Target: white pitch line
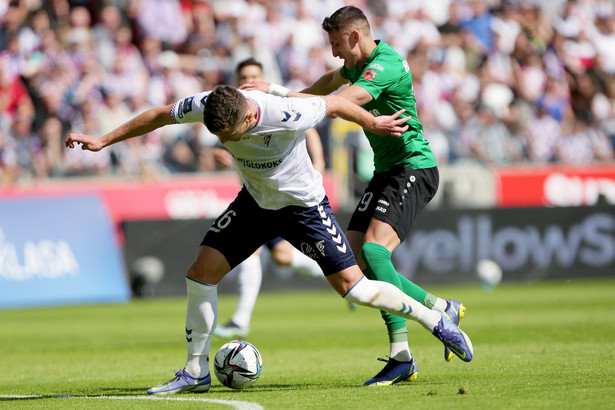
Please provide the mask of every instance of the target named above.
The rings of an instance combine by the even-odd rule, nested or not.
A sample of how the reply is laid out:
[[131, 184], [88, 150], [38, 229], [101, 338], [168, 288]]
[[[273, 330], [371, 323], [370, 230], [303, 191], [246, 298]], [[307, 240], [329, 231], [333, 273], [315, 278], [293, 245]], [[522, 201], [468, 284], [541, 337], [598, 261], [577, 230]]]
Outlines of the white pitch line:
[[242, 401], [226, 400], [213, 399], [190, 397], [171, 397], [149, 396], [86, 396], [64, 395], [0, 395], [0, 398], [7, 399], [36, 399], [53, 398], [76, 399], [96, 399], [119, 400], [145, 400], [182, 401], [203, 402], [219, 404], [231, 406], [238, 410], [262, 410], [264, 407], [256, 403]]

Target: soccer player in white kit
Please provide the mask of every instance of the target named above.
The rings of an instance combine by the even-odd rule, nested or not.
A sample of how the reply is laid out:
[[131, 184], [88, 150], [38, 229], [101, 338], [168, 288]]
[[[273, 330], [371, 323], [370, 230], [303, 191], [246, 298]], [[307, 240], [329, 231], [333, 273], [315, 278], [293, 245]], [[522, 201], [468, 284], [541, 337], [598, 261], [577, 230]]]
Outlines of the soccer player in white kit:
[[139, 115], [101, 138], [80, 134], [70, 134], [65, 145], [71, 149], [80, 144], [82, 149], [96, 151], [119, 141], [145, 134], [165, 125], [189, 122], [204, 122], [233, 155], [243, 186], [236, 198], [208, 230], [186, 275], [187, 293], [186, 335], [188, 355], [186, 365], [170, 380], [149, 389], [148, 394], [170, 394], [182, 392], [207, 392], [211, 385], [209, 358], [212, 334], [217, 322], [217, 285], [226, 274], [270, 239], [281, 236], [317, 262], [332, 287], [347, 300], [417, 321], [463, 360], [470, 361], [473, 356], [472, 344], [465, 333], [439, 312], [427, 308], [391, 284], [367, 279], [357, 265], [349, 245], [331, 210], [323, 188], [321, 176], [312, 166], [305, 144], [304, 132], [331, 114], [355, 122], [377, 134], [399, 136], [406, 128], [403, 124], [407, 119], [397, 119], [401, 111], [391, 116], [373, 116], [358, 106], [336, 95], [308, 98], [282, 98], [255, 91], [242, 92], [230, 86], [217, 86], [211, 91], [184, 98], [169, 106], [153, 108]]

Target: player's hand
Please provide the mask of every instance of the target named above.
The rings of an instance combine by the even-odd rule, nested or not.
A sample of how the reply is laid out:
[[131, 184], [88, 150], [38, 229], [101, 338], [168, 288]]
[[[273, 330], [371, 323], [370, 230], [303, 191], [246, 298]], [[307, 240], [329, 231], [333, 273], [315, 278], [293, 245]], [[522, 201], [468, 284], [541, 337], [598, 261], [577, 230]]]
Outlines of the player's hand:
[[244, 90], [258, 90], [264, 92], [268, 94], [271, 83], [259, 80], [253, 80], [251, 81], [246, 83], [240, 86], [239, 89]]
[[389, 135], [399, 137], [408, 130], [409, 126], [404, 124], [412, 118], [410, 116], [403, 118], [398, 118], [401, 114], [405, 112], [405, 109], [397, 111], [394, 115], [383, 115], [375, 117], [374, 124], [372, 132], [378, 135]]
[[102, 139], [97, 137], [92, 136], [83, 134], [76, 134], [72, 133], [65, 139], [65, 146], [68, 148], [74, 149], [77, 145], [81, 144], [81, 150], [100, 151], [104, 146]]

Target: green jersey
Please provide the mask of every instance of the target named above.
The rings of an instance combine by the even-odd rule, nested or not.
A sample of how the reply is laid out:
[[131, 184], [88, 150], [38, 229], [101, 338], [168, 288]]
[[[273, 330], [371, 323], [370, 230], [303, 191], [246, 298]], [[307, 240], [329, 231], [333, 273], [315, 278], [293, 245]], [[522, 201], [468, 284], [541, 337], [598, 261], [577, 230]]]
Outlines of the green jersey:
[[365, 133], [374, 152], [374, 163], [376, 172], [384, 172], [395, 166], [400, 165], [417, 169], [431, 168], [436, 166], [436, 161], [427, 141], [423, 135], [423, 128], [417, 117], [416, 102], [412, 86], [412, 78], [408, 63], [390, 46], [382, 41], [377, 41], [377, 46], [363, 66], [350, 69], [343, 66], [341, 72], [342, 77], [349, 80], [350, 84], [362, 87], [372, 95], [373, 99], [362, 107], [376, 116], [393, 114], [401, 109], [406, 109], [401, 117], [411, 116], [411, 120], [407, 122], [409, 128], [401, 137], [385, 136], [377, 135], [365, 130]]

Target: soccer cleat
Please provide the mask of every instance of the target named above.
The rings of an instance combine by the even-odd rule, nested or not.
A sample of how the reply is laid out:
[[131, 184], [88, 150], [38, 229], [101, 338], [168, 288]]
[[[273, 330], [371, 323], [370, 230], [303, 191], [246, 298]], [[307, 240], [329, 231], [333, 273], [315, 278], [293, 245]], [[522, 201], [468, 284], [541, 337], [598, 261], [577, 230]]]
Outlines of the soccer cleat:
[[387, 386], [404, 381], [415, 381], [418, 376], [418, 368], [413, 356], [410, 361], [400, 361], [390, 358], [389, 359], [377, 358], [381, 361], [387, 362], [384, 368], [375, 376], [364, 383], [365, 386]]
[[462, 360], [468, 362], [472, 360], [473, 356], [473, 346], [468, 336], [458, 327], [453, 323], [443, 314], [442, 315], [438, 325], [434, 328], [433, 333], [440, 341]]
[[241, 339], [247, 337], [249, 333], [249, 328], [243, 328], [235, 324], [232, 320], [223, 325], [217, 326], [214, 331], [214, 335], [224, 339]]
[[[459, 326], [460, 321], [464, 319], [465, 315], [466, 307], [461, 302], [453, 300], [447, 300], [447, 306], [444, 312], [446, 316], [450, 319], [453, 324]], [[449, 362], [454, 358], [454, 354], [449, 348], [445, 346], [444, 349], [444, 356], [446, 361]]]
[[211, 378], [209, 374], [202, 378], [195, 378], [191, 376], [184, 370], [175, 371], [176, 376], [168, 382], [160, 384], [149, 389], [146, 393], [153, 395], [162, 395], [173, 394], [183, 392], [197, 392], [199, 393], [206, 392], [210, 389], [211, 383]]

